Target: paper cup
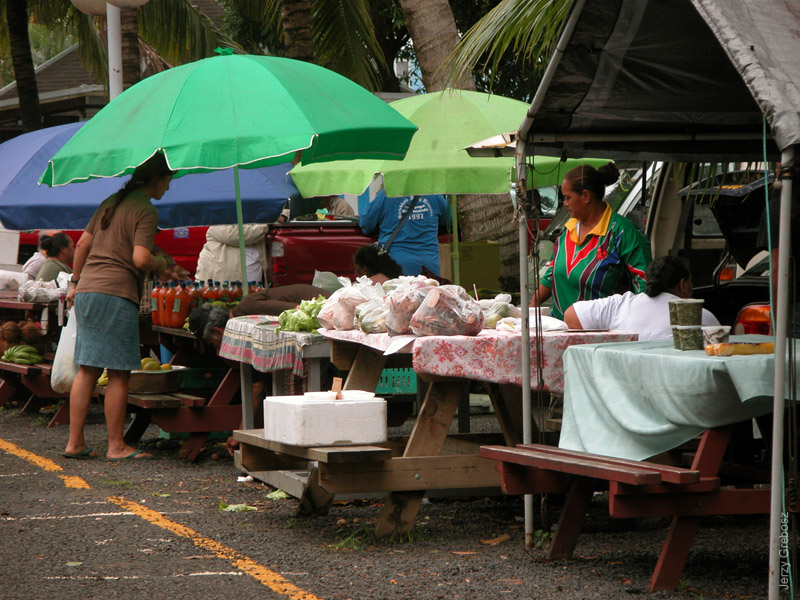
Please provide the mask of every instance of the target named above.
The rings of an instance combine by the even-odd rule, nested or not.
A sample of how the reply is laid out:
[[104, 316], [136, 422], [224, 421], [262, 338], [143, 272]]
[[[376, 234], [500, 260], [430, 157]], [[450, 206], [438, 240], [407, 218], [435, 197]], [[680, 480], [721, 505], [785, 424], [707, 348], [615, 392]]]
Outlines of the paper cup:
[[730, 326], [704, 326], [702, 329], [704, 346], [706, 345], [718, 343], [727, 343], [729, 340]]
[[680, 350], [684, 351], [691, 350], [703, 350], [703, 336], [702, 327], [698, 326], [682, 326], [676, 326], [680, 343]]
[[673, 313], [674, 312], [675, 325], [684, 326], [700, 326], [702, 322], [702, 315], [703, 299], [681, 299], [669, 302], [671, 323], [672, 325]]

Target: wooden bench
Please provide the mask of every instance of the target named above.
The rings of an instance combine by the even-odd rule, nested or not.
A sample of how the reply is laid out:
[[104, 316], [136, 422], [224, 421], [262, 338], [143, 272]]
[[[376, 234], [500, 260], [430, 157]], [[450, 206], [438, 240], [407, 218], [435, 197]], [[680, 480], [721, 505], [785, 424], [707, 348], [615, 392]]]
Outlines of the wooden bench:
[[[37, 411], [43, 406], [52, 401], [67, 398], [68, 394], [56, 392], [50, 387], [50, 378], [52, 363], [44, 362], [31, 365], [26, 365], [0, 360], [0, 372], [11, 373], [11, 377], [0, 378], [0, 406], [4, 405], [12, 396], [15, 392], [24, 388], [30, 395], [21, 410], [23, 412], [32, 412]], [[69, 411], [67, 403], [60, 406], [49, 422], [48, 427], [52, 427], [57, 424], [67, 424], [69, 420]], [[52, 359], [52, 354], [50, 354], [46, 359]]]
[[532, 494], [566, 492], [567, 497], [547, 553], [547, 559], [570, 558], [573, 554], [586, 512], [596, 489], [607, 481], [609, 494], [609, 515], [619, 518], [668, 516], [674, 518], [650, 582], [650, 591], [671, 589], [677, 586], [701, 517], [708, 515], [760, 514], [769, 512], [769, 489], [722, 489], [717, 473], [731, 434], [731, 427], [708, 429], [704, 434], [690, 469], [640, 461], [631, 461], [535, 444], [523, 444], [513, 448], [501, 446], [485, 446], [481, 448], [481, 456], [497, 461], [503, 492], [509, 494]]

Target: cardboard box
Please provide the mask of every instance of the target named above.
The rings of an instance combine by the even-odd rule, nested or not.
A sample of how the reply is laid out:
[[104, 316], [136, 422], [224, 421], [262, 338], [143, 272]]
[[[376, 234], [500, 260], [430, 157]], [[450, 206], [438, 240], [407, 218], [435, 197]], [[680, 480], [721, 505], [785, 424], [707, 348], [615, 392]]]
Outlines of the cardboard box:
[[[479, 242], [462, 242], [458, 244], [459, 258], [459, 269], [460, 279], [458, 283], [468, 291], [472, 291], [473, 283], [477, 288], [500, 289], [499, 279], [500, 271], [500, 243], [492, 241], [483, 241]], [[441, 276], [456, 284], [452, 263], [453, 244], [440, 244], [439, 248]]]

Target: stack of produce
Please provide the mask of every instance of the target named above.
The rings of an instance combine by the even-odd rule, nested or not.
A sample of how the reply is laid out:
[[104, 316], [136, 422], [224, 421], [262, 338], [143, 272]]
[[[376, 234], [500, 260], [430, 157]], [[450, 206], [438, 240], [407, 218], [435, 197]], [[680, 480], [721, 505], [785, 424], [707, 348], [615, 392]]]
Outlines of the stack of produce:
[[0, 360], [25, 365], [31, 365], [39, 363], [43, 361], [43, 357], [38, 353], [36, 349], [32, 346], [24, 344], [20, 344], [11, 347], [6, 350], [0, 358]]
[[415, 335], [432, 335], [436, 336], [459, 335], [476, 335], [483, 329], [484, 319], [477, 301], [470, 296], [462, 287], [455, 285], [444, 285], [430, 290], [420, 306], [413, 315], [410, 322], [411, 329]]
[[313, 300], [305, 300], [301, 302], [298, 308], [284, 311], [278, 317], [279, 326], [276, 331], [315, 332], [320, 326], [318, 316], [326, 301], [325, 297], [321, 295]]
[[318, 320], [321, 326], [327, 329], [346, 330], [356, 329], [355, 316], [355, 310], [357, 306], [371, 299], [376, 298], [382, 302], [385, 294], [382, 285], [373, 283], [368, 277], [359, 277], [354, 284], [342, 288], [333, 293], [327, 300], [318, 315]]

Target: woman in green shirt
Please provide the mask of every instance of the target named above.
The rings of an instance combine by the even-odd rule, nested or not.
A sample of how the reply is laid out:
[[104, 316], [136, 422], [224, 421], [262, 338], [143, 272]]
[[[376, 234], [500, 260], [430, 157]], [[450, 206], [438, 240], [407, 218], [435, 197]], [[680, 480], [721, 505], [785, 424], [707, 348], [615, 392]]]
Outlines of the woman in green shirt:
[[55, 281], [59, 273], [64, 272], [72, 275], [72, 269], [68, 266], [73, 260], [75, 252], [75, 246], [73, 241], [66, 233], [61, 232], [48, 236], [42, 237], [41, 245], [47, 258], [40, 269], [35, 280], [50, 281]]
[[645, 291], [645, 270], [652, 259], [649, 241], [629, 220], [615, 213], [603, 199], [606, 187], [618, 179], [619, 171], [612, 162], [596, 169], [585, 164], [568, 172], [562, 183], [564, 202], [572, 217], [554, 246], [552, 259], [530, 306], [539, 306], [549, 298], [553, 298], [552, 316], [562, 319], [567, 308], [577, 301], [607, 297], [617, 292], [626, 277], [630, 284], [630, 289], [636, 293]]

